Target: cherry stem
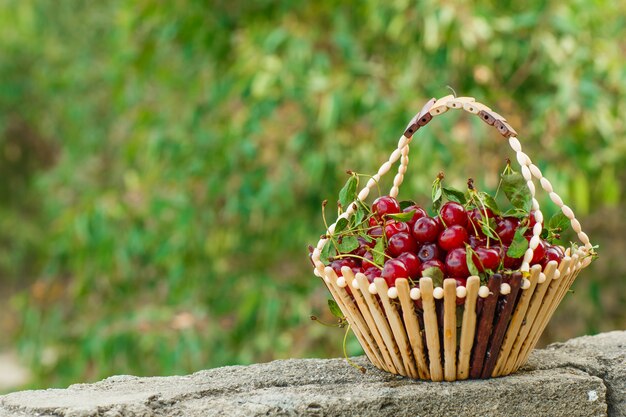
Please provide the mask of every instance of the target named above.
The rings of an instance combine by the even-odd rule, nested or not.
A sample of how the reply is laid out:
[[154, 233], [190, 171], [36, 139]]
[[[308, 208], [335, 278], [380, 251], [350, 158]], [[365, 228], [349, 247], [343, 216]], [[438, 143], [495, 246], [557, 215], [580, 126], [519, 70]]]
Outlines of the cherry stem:
[[347, 337], [351, 328], [352, 327], [348, 324], [346, 331], [344, 335], [343, 344], [343, 350], [344, 356], [349, 365], [357, 369], [362, 373], [366, 373], [366, 369], [364, 367], [360, 366], [355, 363], [348, 357], [347, 350]]

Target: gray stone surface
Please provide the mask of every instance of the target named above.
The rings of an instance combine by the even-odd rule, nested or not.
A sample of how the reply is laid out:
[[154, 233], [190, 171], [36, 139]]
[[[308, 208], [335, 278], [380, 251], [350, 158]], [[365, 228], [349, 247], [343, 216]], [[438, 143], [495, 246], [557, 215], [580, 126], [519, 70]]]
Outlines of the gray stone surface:
[[626, 330], [575, 339], [534, 352], [528, 364], [517, 374], [497, 379], [446, 383], [419, 382], [387, 374], [372, 367], [362, 357], [355, 360], [368, 368], [364, 376], [341, 359], [286, 360], [248, 366], [234, 366], [202, 371], [186, 376], [140, 378], [131, 376], [115, 376], [93, 384], [79, 384], [63, 389], [18, 392], [0, 397], [0, 416], [275, 416], [477, 416], [626, 416]]

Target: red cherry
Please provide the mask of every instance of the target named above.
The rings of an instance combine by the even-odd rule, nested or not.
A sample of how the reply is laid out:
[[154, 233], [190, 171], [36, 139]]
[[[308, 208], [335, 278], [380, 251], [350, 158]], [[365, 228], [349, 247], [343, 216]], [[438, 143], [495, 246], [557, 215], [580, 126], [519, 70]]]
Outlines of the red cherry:
[[479, 272], [484, 272], [485, 270], [489, 270], [496, 271], [500, 263], [500, 253], [498, 249], [494, 248], [479, 247], [475, 249], [475, 254], [472, 259]]
[[497, 223], [495, 230], [501, 241], [505, 244], [510, 245], [514, 237], [516, 229], [519, 225], [519, 219], [512, 217], [502, 217]]
[[[532, 230], [534, 226], [536, 223], [535, 215], [536, 211], [534, 210], [530, 212], [528, 220], [529, 220], [529, 223], [528, 230], [532, 232]], [[542, 221], [542, 229], [544, 225]]]
[[453, 225], [459, 225], [465, 227], [467, 224], [468, 219], [467, 214], [464, 208], [461, 204], [454, 202], [446, 202], [441, 208], [439, 213], [440, 217], [443, 222], [445, 226], [449, 227]]
[[332, 261], [330, 265], [337, 275], [338, 276], [342, 276], [341, 268], [344, 266], [348, 266], [349, 268], [358, 267], [356, 260], [352, 258], [341, 258], [343, 259], [339, 259]]
[[523, 261], [523, 256], [522, 256], [518, 258], [512, 258], [507, 255], [508, 247], [509, 246], [503, 245], [502, 248], [501, 255], [503, 258], [503, 263], [505, 268], [509, 269], [516, 270], [520, 268]]
[[388, 239], [394, 235], [401, 232], [410, 234], [411, 232], [408, 224], [404, 222], [399, 222], [394, 220], [390, 220], [385, 223], [384, 230], [385, 234]]
[[427, 217], [427, 214], [425, 210], [417, 205], [412, 205], [407, 207], [402, 211], [406, 213], [408, 212], [415, 211], [412, 218], [408, 221], [407, 220], [408, 226], [412, 228], [418, 219], [422, 218], [423, 217]]
[[363, 269], [366, 270], [373, 267], [376, 267], [373, 260], [373, 255], [371, 251], [367, 251], [363, 256], [362, 265]]
[[436, 259], [432, 259], [425, 262], [423, 262], [420, 268], [419, 272], [419, 276], [422, 276], [423, 271], [427, 270], [427, 269], [432, 267], [439, 268], [445, 276], [446, 274], [446, 268], [444, 264], [440, 260]]
[[546, 247], [545, 252], [545, 256], [542, 262], [542, 266], [545, 270], [545, 268], [549, 262], [555, 260], [559, 265], [563, 258], [564, 254], [560, 247], [551, 245]]
[[438, 237], [441, 230], [440, 226], [436, 220], [430, 217], [422, 217], [416, 221], [412, 231], [413, 235], [418, 243], [431, 243], [436, 241]]
[[383, 196], [378, 198], [373, 202], [372, 207], [372, 211], [377, 218], [383, 218], [385, 215], [390, 214], [400, 213], [401, 211], [400, 206], [398, 202], [395, 198], [388, 196]]
[[470, 275], [466, 260], [466, 248], [456, 248], [449, 252], [446, 258], [445, 262], [445, 266], [448, 273], [450, 277], [457, 278], [466, 278]]
[[398, 278], [408, 278], [408, 272], [406, 267], [404, 263], [396, 259], [392, 259], [385, 262], [381, 275], [385, 279], [389, 288], [395, 286], [395, 280]]
[[377, 267], [371, 267], [364, 270], [364, 274], [367, 278], [370, 284], [374, 282], [374, 279], [381, 276], [381, 269]]
[[401, 232], [394, 235], [389, 239], [387, 248], [388, 252], [392, 257], [396, 257], [400, 255], [405, 252], [410, 252], [414, 253], [417, 252], [418, 246], [414, 238], [410, 234]]
[[437, 244], [431, 243], [433, 244], [425, 244], [420, 247], [417, 253], [417, 255], [421, 262], [425, 262], [434, 259], [440, 259], [442, 255], [442, 252]]
[[485, 237], [480, 237], [475, 235], [471, 235], [470, 234], [469, 239], [470, 248], [475, 249], [480, 246], [485, 246], [487, 243], [487, 238]]
[[467, 231], [463, 226], [457, 225], [452, 225], [440, 233], [438, 241], [439, 245], [443, 250], [449, 251], [456, 248], [463, 247], [465, 243], [469, 242], [469, 237]]
[[374, 216], [373, 216], [369, 218], [368, 223], [371, 229], [372, 228], [378, 226], [380, 226], [381, 222]]
[[483, 218], [486, 212], [488, 219], [495, 218], [495, 216], [492, 210], [486, 207], [483, 209], [475, 208], [468, 213], [468, 229], [470, 234], [476, 235], [484, 237], [484, 234], [481, 227], [481, 223], [484, 223]]
[[367, 251], [368, 253], [369, 248], [373, 248], [375, 246], [375, 242], [376, 241], [372, 240], [369, 242], [364, 238], [360, 236], [357, 239], [359, 243], [359, 247], [353, 251], [351, 253], [355, 255], [363, 257], [364, 256]]
[[383, 228], [379, 226], [377, 227], [375, 227], [368, 230], [368, 235], [374, 238], [379, 238], [383, 236]]
[[417, 256], [413, 253], [409, 252], [405, 252], [400, 255], [396, 259], [404, 263], [407, 269], [408, 278], [415, 278], [419, 277], [419, 270], [421, 263]]
[[[544, 241], [540, 239], [539, 243], [533, 252], [533, 257], [529, 265], [533, 265], [541, 263], [545, 255], [546, 245]], [[526, 238], [530, 243], [530, 241], [532, 237], [530, 236], [526, 236]]]

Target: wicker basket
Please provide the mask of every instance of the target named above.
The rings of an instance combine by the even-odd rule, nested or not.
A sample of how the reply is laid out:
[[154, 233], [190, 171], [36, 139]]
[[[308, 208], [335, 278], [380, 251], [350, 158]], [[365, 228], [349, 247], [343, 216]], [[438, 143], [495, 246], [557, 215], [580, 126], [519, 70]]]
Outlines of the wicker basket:
[[[438, 100], [431, 99], [412, 120], [389, 159], [358, 194], [358, 200], [365, 201], [370, 191], [399, 159], [400, 163], [389, 194], [396, 197], [407, 169], [409, 147], [413, 134], [437, 116], [451, 109], [461, 109], [476, 115], [508, 139], [532, 195], [536, 221], [529, 247], [524, 256], [520, 272], [505, 274], [492, 274], [486, 286], [481, 286], [479, 276], [468, 277], [466, 287], [457, 287], [455, 279], [445, 279], [442, 287], [434, 288], [432, 278], [424, 277], [419, 280], [419, 288], [411, 288], [407, 279], [396, 279], [396, 287], [388, 288], [385, 279], [377, 278], [371, 284], [362, 273], [354, 275], [350, 268], [344, 267], [340, 278], [320, 261], [321, 251], [327, 239], [322, 238], [313, 252], [314, 273], [323, 279], [347, 320], [370, 361], [379, 369], [413, 378], [437, 381], [495, 377], [511, 374], [524, 364], [555, 310], [580, 271], [592, 261], [593, 248], [573, 212], [552, 189], [552, 185], [522, 150], [516, 132], [503, 117], [469, 97], [455, 97], [450, 95]], [[565, 256], [560, 264], [552, 260], [543, 271], [541, 265], [529, 266], [535, 248], [539, 242], [543, 218], [535, 193], [533, 176], [570, 221], [583, 246], [565, 251]], [[464, 299], [462, 323], [457, 333], [457, 296]], [[355, 204], [351, 205], [339, 218], [353, 216]], [[422, 311], [415, 308], [415, 300], [422, 300]], [[334, 224], [329, 227], [327, 234], [333, 234]]]

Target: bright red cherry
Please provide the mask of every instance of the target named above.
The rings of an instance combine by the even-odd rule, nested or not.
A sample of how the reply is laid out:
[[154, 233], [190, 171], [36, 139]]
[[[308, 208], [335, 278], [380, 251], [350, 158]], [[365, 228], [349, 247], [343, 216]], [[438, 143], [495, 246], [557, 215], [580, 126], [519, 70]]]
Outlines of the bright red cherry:
[[432, 267], [439, 268], [445, 276], [446, 274], [446, 268], [444, 264], [440, 260], [436, 259], [432, 259], [430, 260], [422, 263], [422, 264], [419, 271], [419, 275], [422, 276], [423, 272], [424, 271]]
[[425, 210], [417, 205], [412, 205], [407, 207], [402, 211], [406, 213], [409, 212], [414, 211], [413, 217], [408, 221], [407, 220], [408, 226], [412, 228], [419, 218], [426, 217], [428, 216]]
[[[538, 245], [533, 252], [533, 257], [529, 265], [533, 265], [541, 263], [545, 255], [545, 251], [546, 245], [545, 241], [541, 240], [540, 240]], [[531, 236], [526, 236], [526, 238], [530, 243], [531, 237]]]
[[438, 237], [441, 230], [439, 223], [434, 219], [430, 217], [422, 217], [416, 221], [412, 231], [414, 236], [418, 243], [431, 243], [436, 241]]
[[440, 247], [445, 250], [448, 251], [458, 248], [463, 247], [465, 243], [469, 242], [469, 237], [467, 231], [463, 226], [457, 225], [453, 225], [442, 231], [439, 237], [438, 242]]
[[374, 216], [373, 216], [369, 218], [368, 223], [370, 227], [371, 228], [376, 227], [381, 225], [381, 221]]
[[404, 222], [399, 222], [394, 220], [390, 220], [385, 223], [384, 231], [387, 238], [390, 239], [394, 235], [401, 232], [409, 234], [411, 233], [411, 231], [408, 224]]
[[549, 262], [554, 260], [558, 263], [560, 263], [564, 256], [564, 253], [559, 246], [553, 246], [551, 245], [546, 247], [545, 256], [542, 262], [542, 266], [545, 270], [545, 268]]
[[514, 237], [516, 229], [519, 225], [519, 219], [512, 217], [502, 217], [497, 223], [495, 231], [499, 237], [503, 244], [510, 245]]
[[467, 224], [468, 219], [467, 214], [464, 208], [461, 204], [454, 202], [446, 202], [441, 208], [439, 213], [440, 217], [443, 222], [445, 226], [449, 227], [453, 225], [459, 225], [465, 227]]
[[408, 278], [408, 272], [406, 267], [404, 263], [396, 259], [392, 259], [385, 262], [381, 275], [385, 279], [389, 288], [395, 286], [395, 280], [398, 278]]
[[388, 196], [383, 196], [378, 198], [373, 202], [372, 207], [373, 212], [377, 218], [383, 218], [385, 215], [390, 214], [400, 213], [401, 211], [400, 206], [398, 202], [395, 198]]
[[470, 275], [466, 260], [466, 248], [456, 248], [449, 252], [446, 258], [445, 262], [445, 266], [449, 276], [455, 278], [466, 278]]
[[404, 263], [407, 269], [408, 278], [415, 278], [419, 277], [419, 270], [421, 263], [417, 256], [413, 253], [409, 252], [405, 252], [400, 255], [396, 259]]
[[373, 256], [372, 252], [368, 251], [363, 255], [362, 266], [364, 270], [366, 270], [373, 267], [376, 267], [373, 260]]
[[394, 235], [389, 239], [387, 248], [388, 252], [392, 257], [396, 257], [400, 255], [405, 252], [410, 252], [414, 253], [417, 252], [418, 246], [414, 238], [410, 234], [401, 232]]
[[479, 247], [475, 249], [475, 254], [472, 259], [479, 272], [484, 272], [485, 270], [489, 270], [496, 271], [500, 263], [500, 253], [498, 249], [494, 248]]
[[417, 255], [421, 262], [425, 262], [434, 259], [440, 259], [442, 255], [442, 252], [437, 244], [431, 243], [433, 244], [425, 244], [420, 247], [417, 253]]

